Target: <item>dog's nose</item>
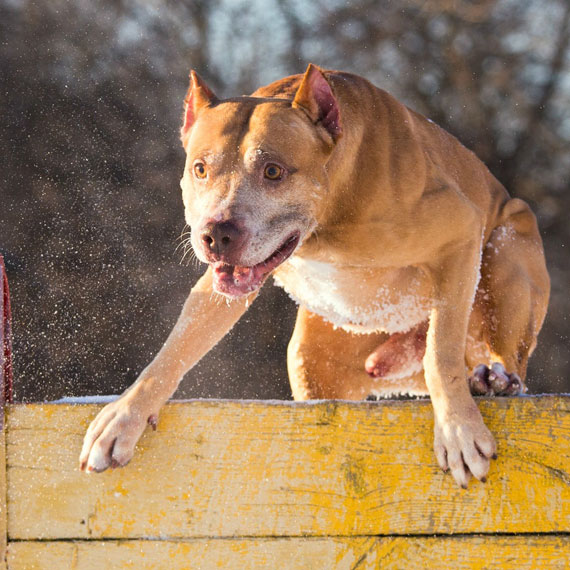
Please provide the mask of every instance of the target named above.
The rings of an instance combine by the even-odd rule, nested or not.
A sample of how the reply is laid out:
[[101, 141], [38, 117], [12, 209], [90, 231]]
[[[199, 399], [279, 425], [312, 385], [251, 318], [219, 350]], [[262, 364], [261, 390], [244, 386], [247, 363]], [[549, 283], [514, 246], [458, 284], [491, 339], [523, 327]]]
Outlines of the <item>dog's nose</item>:
[[209, 253], [219, 256], [233, 252], [239, 245], [242, 240], [242, 236], [240, 230], [234, 222], [229, 221], [218, 223], [210, 223], [206, 225], [201, 235], [201, 239], [204, 246]]

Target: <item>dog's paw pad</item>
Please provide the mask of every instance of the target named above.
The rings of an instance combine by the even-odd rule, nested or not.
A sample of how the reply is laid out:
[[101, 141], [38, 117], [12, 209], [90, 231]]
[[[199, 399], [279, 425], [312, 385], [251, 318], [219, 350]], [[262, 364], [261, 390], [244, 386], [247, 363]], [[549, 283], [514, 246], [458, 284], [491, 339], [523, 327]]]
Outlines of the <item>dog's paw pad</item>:
[[526, 391], [526, 387], [517, 373], [508, 373], [502, 364], [494, 362], [490, 368], [483, 364], [476, 367], [468, 380], [472, 395], [507, 396], [513, 396], [522, 394]]

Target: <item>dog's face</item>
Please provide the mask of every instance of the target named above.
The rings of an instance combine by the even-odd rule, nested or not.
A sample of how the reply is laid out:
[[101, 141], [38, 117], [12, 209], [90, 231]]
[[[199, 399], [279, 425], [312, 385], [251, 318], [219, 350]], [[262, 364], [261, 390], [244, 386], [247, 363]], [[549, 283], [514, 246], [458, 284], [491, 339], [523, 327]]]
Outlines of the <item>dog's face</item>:
[[312, 123], [305, 111], [283, 99], [239, 98], [218, 102], [211, 92], [194, 76], [187, 103], [186, 121], [182, 136], [187, 155], [184, 174], [181, 182], [186, 220], [191, 228], [191, 243], [198, 258], [212, 267], [214, 278], [214, 290], [232, 298], [246, 295], [259, 288], [270, 273], [291, 255], [300, 244], [316, 228], [318, 209], [327, 190], [326, 163], [334, 143], [331, 136], [322, 133], [323, 128]]

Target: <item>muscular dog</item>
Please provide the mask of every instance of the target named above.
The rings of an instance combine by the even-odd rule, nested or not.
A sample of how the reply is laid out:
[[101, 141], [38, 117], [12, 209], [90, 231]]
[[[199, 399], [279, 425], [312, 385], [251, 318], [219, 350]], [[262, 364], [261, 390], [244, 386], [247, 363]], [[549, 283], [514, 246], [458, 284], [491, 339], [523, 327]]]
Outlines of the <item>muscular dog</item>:
[[434, 408], [434, 448], [439, 465], [465, 487], [472, 475], [484, 482], [497, 448], [493, 437], [485, 426], [472, 394], [515, 394], [523, 391], [527, 362], [544, 319], [549, 295], [549, 279], [535, 218], [525, 202], [512, 198], [481, 162], [452, 136], [364, 79], [348, 73], [324, 71], [310, 64], [305, 74], [288, 77], [257, 90], [252, 96], [219, 100], [194, 72], [186, 100], [181, 139], [188, 156], [181, 184], [193, 249], [209, 268], [190, 293], [177, 324], [158, 354], [121, 398], [105, 407], [88, 428], [80, 460], [80, 468], [92, 472], [127, 464], [147, 423], [155, 424], [159, 410], [175, 390], [182, 376], [231, 329], [270, 274], [300, 305], [295, 329], [288, 349], [288, 371], [295, 400], [318, 398], [364, 399], [368, 394], [429, 394]]

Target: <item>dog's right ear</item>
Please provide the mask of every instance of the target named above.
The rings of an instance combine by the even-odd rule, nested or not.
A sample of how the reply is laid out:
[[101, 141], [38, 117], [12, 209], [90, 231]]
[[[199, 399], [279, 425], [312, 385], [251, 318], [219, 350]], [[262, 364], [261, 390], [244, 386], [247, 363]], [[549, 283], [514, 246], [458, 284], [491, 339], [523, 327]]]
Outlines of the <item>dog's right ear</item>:
[[190, 73], [190, 85], [184, 103], [184, 116], [183, 125], [181, 129], [181, 138], [185, 147], [189, 131], [196, 119], [201, 109], [205, 107], [210, 106], [218, 100], [213, 92], [198, 75], [193, 69]]
[[339, 105], [330, 85], [322, 70], [313, 64], [309, 64], [294, 98], [292, 106], [303, 110], [312, 122], [323, 127], [331, 136], [335, 142], [341, 137], [342, 131]]

